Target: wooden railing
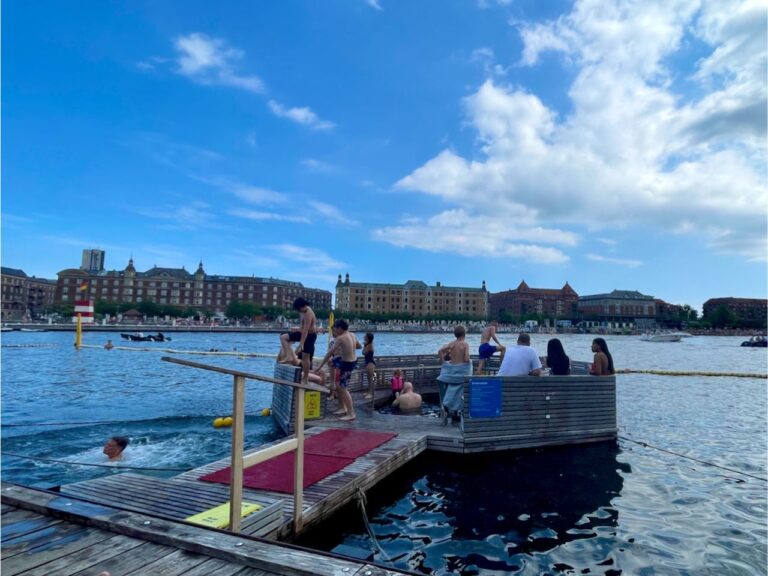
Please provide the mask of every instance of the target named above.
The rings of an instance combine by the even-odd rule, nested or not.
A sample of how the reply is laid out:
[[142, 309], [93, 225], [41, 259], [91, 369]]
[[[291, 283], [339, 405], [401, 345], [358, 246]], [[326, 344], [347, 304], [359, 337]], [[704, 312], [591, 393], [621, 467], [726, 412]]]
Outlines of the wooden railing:
[[304, 393], [296, 394], [295, 415], [295, 437], [245, 457], [243, 453], [244, 443], [244, 415], [245, 381], [249, 379], [305, 390], [310, 390], [329, 393], [327, 388], [311, 384], [303, 384], [225, 368], [169, 357], [162, 357], [163, 361], [169, 362], [233, 376], [232, 431], [230, 494], [230, 518], [229, 529], [233, 532], [239, 532], [240, 528], [244, 468], [263, 462], [295, 450], [294, 487], [294, 532], [299, 533], [303, 526], [304, 428]]

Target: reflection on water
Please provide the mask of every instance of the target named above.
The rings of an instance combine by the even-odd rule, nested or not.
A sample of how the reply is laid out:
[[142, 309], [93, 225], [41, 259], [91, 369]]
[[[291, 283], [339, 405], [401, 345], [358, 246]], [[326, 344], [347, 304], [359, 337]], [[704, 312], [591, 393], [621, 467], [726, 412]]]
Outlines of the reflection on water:
[[[332, 525], [346, 528], [347, 532], [332, 533], [326, 528], [305, 538], [304, 543], [334, 550], [425, 573], [484, 573], [488, 570], [509, 573], [546, 570], [566, 571], [578, 566], [580, 572], [587, 568], [593, 573], [606, 573], [606, 566], [612, 565], [610, 539], [618, 522], [618, 514], [611, 501], [621, 493], [624, 473], [630, 473], [630, 466], [617, 461], [618, 447], [612, 441], [598, 444], [457, 457], [445, 454], [428, 453], [403, 469], [374, 490], [368, 497], [368, 509], [373, 511], [370, 522], [383, 555], [370, 540], [355, 509], [347, 510], [342, 520]], [[574, 554], [569, 565], [564, 555], [557, 563], [547, 553], [584, 539], [603, 539], [607, 548], [602, 556], [595, 556], [596, 547], [592, 543], [587, 554]]]

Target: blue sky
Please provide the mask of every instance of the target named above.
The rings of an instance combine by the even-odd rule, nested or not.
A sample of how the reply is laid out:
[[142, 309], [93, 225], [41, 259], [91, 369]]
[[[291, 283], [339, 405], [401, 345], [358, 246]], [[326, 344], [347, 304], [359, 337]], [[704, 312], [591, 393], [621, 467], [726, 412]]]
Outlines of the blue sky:
[[209, 274], [273, 276], [332, 290], [338, 274], [349, 273], [352, 281], [399, 282], [414, 279], [468, 287], [486, 282], [492, 292], [516, 287], [523, 280], [533, 287], [560, 287], [567, 281], [582, 295], [631, 288], [675, 303], [699, 306], [709, 297], [766, 297], [766, 6], [764, 1], [695, 1], [343, 0], [259, 2], [4, 2], [3, 6], [2, 149], [2, 264], [52, 279], [58, 270], [79, 265], [82, 248], [103, 248], [109, 268], [123, 268], [132, 254], [139, 271], [158, 266], [195, 268], [201, 258]]

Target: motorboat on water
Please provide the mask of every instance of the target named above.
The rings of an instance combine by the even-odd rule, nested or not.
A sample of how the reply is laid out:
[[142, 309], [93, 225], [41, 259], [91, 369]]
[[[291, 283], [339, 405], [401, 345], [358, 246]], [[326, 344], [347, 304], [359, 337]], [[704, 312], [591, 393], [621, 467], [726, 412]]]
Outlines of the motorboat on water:
[[647, 333], [641, 336], [641, 340], [652, 342], [678, 342], [682, 339], [683, 335], [678, 333], [654, 332], [652, 333]]
[[748, 340], [741, 343], [741, 347], [768, 347], [768, 341], [765, 337], [760, 336], [756, 337], [753, 337]]
[[156, 334], [145, 335], [142, 333], [133, 334], [127, 333], [122, 333], [120, 334], [123, 339], [132, 341], [137, 342], [162, 342], [169, 341], [172, 339], [166, 336], [160, 332]]

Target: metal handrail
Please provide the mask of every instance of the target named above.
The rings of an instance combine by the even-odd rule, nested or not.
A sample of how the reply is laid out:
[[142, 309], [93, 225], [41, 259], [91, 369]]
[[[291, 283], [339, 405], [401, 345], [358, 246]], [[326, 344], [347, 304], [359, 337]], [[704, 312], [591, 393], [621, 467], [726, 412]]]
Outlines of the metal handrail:
[[230, 531], [236, 533], [240, 531], [244, 460], [250, 465], [268, 460], [291, 451], [296, 450], [294, 474], [294, 530], [297, 534], [303, 526], [304, 428], [304, 393], [296, 394], [295, 417], [296, 421], [296, 438], [268, 448], [262, 453], [250, 455], [246, 460], [243, 455], [244, 435], [244, 392], [246, 378], [278, 385], [288, 386], [302, 390], [309, 390], [329, 393], [328, 389], [317, 385], [299, 383], [200, 363], [165, 356], [160, 360], [233, 376], [232, 444], [230, 468], [231, 472], [230, 493]]

